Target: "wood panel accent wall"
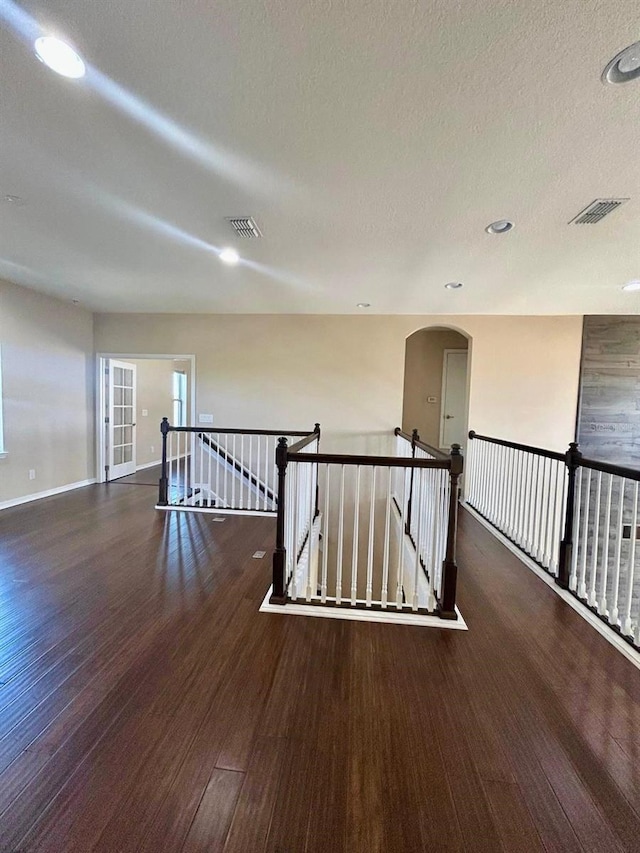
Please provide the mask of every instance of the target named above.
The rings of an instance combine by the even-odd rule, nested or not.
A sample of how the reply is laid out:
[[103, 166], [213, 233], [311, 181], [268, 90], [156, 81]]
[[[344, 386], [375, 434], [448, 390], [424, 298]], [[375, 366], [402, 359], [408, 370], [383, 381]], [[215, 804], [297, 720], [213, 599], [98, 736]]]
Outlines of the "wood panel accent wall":
[[636, 468], [640, 468], [640, 316], [587, 316], [584, 320], [578, 427], [578, 440], [582, 453], [588, 457]]

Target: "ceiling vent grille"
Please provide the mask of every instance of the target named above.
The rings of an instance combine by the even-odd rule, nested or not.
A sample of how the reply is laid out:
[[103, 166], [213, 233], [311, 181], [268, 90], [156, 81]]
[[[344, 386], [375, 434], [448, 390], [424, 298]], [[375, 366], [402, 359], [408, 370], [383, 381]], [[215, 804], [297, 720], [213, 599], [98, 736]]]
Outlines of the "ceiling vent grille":
[[628, 200], [627, 198], [617, 199], [597, 199], [570, 221], [569, 224], [595, 224], [614, 211]]
[[258, 238], [263, 236], [255, 221], [252, 217], [228, 217], [227, 220], [239, 236], [247, 238]]

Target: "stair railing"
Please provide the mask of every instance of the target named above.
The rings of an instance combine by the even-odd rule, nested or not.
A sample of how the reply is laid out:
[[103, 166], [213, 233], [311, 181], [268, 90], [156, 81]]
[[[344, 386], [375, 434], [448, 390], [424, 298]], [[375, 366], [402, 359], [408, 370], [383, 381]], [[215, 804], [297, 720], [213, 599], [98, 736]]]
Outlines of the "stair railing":
[[456, 543], [459, 482], [464, 460], [456, 444], [449, 455], [436, 451], [437, 457], [421, 447], [415, 436], [408, 456], [402, 444], [398, 445], [400, 456], [320, 454], [317, 442], [308, 437], [290, 447], [285, 439], [280, 439], [277, 450], [278, 484], [278, 508], [271, 602], [283, 605], [292, 602], [408, 612], [436, 613], [443, 618], [456, 619]]
[[566, 454], [480, 435], [471, 430], [466, 503], [554, 578], [557, 584], [570, 592], [634, 647], [640, 648], [640, 572], [637, 567], [637, 548], [640, 538], [638, 524], [638, 496], [640, 485], [640, 470], [584, 458], [576, 443], [571, 443]]
[[158, 508], [230, 514], [259, 515], [275, 515], [277, 506], [277, 479], [276, 450], [278, 438], [285, 437], [289, 441], [314, 435], [313, 431], [247, 429], [212, 427], [175, 427], [165, 418], [161, 422], [162, 450], [161, 474], [159, 481]]

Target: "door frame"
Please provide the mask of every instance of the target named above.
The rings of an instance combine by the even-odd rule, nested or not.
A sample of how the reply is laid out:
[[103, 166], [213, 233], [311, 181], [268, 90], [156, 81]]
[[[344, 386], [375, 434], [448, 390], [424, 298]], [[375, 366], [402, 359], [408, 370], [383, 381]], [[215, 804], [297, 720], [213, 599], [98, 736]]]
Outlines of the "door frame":
[[[96, 483], [106, 483], [106, 474], [105, 470], [106, 460], [105, 435], [106, 401], [104, 377], [105, 373], [106, 363], [109, 359], [125, 360], [129, 359], [140, 360], [146, 359], [153, 360], [186, 361], [190, 362], [190, 378], [189, 389], [190, 401], [189, 412], [191, 423], [195, 425], [196, 413], [196, 359], [195, 354], [161, 354], [109, 352], [98, 352], [96, 356], [95, 367], [96, 365], [95, 381], [96, 385], [95, 434]], [[172, 412], [168, 412], [166, 416], [171, 417]]]
[[465, 393], [464, 412], [463, 416], [465, 421], [465, 435], [467, 430], [468, 422], [469, 384], [469, 348], [445, 348], [443, 351], [443, 361], [440, 412], [439, 448], [445, 448], [444, 441], [445, 417], [445, 395], [447, 379], [447, 358], [449, 354], [463, 353], [467, 356], [465, 385]]

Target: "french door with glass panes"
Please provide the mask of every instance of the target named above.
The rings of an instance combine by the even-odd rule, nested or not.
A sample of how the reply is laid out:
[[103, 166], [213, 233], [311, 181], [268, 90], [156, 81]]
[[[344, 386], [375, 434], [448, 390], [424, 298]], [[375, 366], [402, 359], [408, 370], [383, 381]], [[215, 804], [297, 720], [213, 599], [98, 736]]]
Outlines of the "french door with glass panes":
[[134, 473], [136, 469], [136, 365], [109, 358], [108, 373], [108, 421], [107, 421], [109, 481]]

